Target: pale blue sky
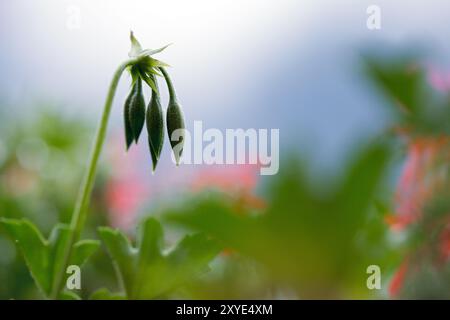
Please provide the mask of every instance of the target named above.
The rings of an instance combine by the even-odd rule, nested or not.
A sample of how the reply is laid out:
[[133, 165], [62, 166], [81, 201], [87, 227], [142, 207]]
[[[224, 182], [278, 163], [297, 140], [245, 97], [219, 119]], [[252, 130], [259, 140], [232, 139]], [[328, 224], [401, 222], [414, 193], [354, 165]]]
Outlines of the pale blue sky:
[[[442, 0], [416, 1], [314, 0], [228, 1], [147, 1], [11, 0], [0, 2], [0, 97], [15, 106], [11, 112], [18, 112], [19, 108], [30, 108], [35, 100], [48, 100], [63, 104], [66, 111], [95, 116], [99, 115], [109, 80], [115, 67], [126, 57], [129, 45], [128, 32], [132, 28], [144, 47], [158, 47], [168, 43], [175, 43], [158, 56], [173, 66], [171, 73], [186, 111], [188, 128], [196, 120], [203, 120], [206, 127], [231, 128], [280, 128], [283, 149], [293, 147], [301, 151], [306, 146], [319, 163], [330, 164], [343, 156], [346, 150], [362, 137], [377, 133], [383, 127], [385, 115], [377, 105], [381, 102], [359, 75], [356, 62], [361, 49], [371, 45], [382, 51], [388, 47], [400, 48], [412, 42], [425, 44], [433, 49], [436, 59], [445, 62], [450, 52], [448, 37], [448, 22], [450, 18], [450, 2]], [[366, 27], [366, 10], [369, 4], [378, 4], [382, 10], [382, 31], [369, 31]], [[113, 125], [121, 126], [121, 105], [128, 89], [128, 82], [125, 76], [120, 85], [113, 114]], [[71, 28], [71, 18], [79, 10], [79, 28]]]

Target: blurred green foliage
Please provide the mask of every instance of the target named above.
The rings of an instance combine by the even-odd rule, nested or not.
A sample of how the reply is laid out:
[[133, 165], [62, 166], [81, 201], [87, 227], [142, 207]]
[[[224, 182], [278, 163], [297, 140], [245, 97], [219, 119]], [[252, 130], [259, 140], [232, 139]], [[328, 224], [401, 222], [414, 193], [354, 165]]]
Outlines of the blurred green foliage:
[[[423, 209], [423, 215], [405, 230], [400, 253], [398, 244], [394, 245], [385, 214], [395, 211], [392, 181], [393, 148], [388, 135], [379, 141], [357, 146], [348, 161], [338, 168], [334, 178], [309, 176], [309, 166], [296, 157], [283, 161], [279, 174], [270, 178], [269, 184], [264, 186], [263, 199], [267, 206], [263, 209], [236, 205], [236, 199], [222, 193], [206, 192], [192, 194], [176, 201], [182, 205], [165, 204], [160, 211], [164, 227], [172, 240], [163, 239], [163, 226], [153, 218], [143, 218], [139, 232], [126, 235], [121, 231], [108, 228], [109, 218], [108, 204], [104, 195], [109, 173], [105, 164], [101, 165], [83, 238], [102, 240], [104, 249], [93, 252], [98, 242], [89, 242], [92, 256], [83, 269], [83, 288], [77, 295], [90, 299], [157, 298], [249, 299], [256, 298], [362, 298], [386, 297], [389, 278], [403, 261], [407, 261], [409, 268], [401, 284], [401, 298], [449, 298], [450, 276], [448, 260], [441, 260], [443, 236], [448, 228], [449, 198], [448, 191], [437, 191]], [[0, 299], [47, 297], [52, 283], [51, 270], [58, 261], [58, 238], [63, 240], [65, 227], [53, 228], [58, 222], [67, 223], [72, 212], [76, 194], [93, 130], [85, 119], [63, 117], [60, 112], [40, 107], [38, 116], [16, 121], [2, 113], [0, 132], [0, 214], [3, 222], [0, 231]], [[393, 125], [407, 133], [409, 138], [445, 136], [449, 134], [450, 102], [448, 94], [437, 93], [427, 81], [427, 71], [413, 54], [390, 57], [364, 55], [364, 69], [368, 77], [386, 100], [382, 105], [390, 107]], [[381, 267], [383, 291], [369, 290], [365, 282], [369, 275], [366, 271], [371, 264]], [[438, 174], [448, 187], [450, 172], [447, 159]], [[32, 278], [13, 242], [7, 240], [7, 233], [16, 241], [31, 271]], [[168, 252], [165, 243], [173, 244], [173, 238], [183, 239]], [[190, 236], [184, 234], [191, 228], [202, 233]], [[44, 294], [35, 289], [33, 278], [37, 281]]]
[[382, 216], [374, 207], [374, 199], [377, 191], [382, 184], [386, 168], [389, 162], [389, 148], [381, 144], [374, 144], [359, 153], [345, 169], [341, 179], [332, 186], [312, 187], [305, 178], [304, 170], [297, 160], [283, 165], [283, 170], [269, 189], [267, 197], [269, 205], [265, 211], [256, 215], [235, 212], [230, 204], [218, 197], [207, 197], [195, 200], [193, 204], [185, 205], [178, 210], [167, 211], [166, 216], [169, 221], [200, 230], [211, 235], [226, 247], [238, 251], [241, 255], [255, 259], [267, 267], [272, 279], [293, 289], [303, 298], [361, 298], [373, 296], [366, 286], [367, 275], [366, 270], [369, 265], [379, 265], [384, 272], [388, 271], [395, 256], [388, 246], [386, 235], [387, 229]]
[[[94, 132], [87, 121], [81, 118], [64, 116], [54, 108], [39, 104], [39, 113], [26, 117], [14, 118], [14, 113], [2, 114], [0, 130], [0, 217], [11, 219], [27, 219], [36, 225], [40, 232], [35, 227], [27, 234], [35, 240], [34, 244], [43, 248], [49, 245], [44, 238], [51, 237], [52, 228], [59, 222], [68, 222], [73, 207], [85, 160], [84, 155], [88, 151], [90, 135]], [[45, 295], [38, 291], [22, 257], [7, 236], [7, 231], [4, 226], [0, 226], [0, 250], [3, 254], [0, 260], [0, 299], [21, 298], [43, 298]], [[86, 283], [80, 295], [85, 296], [105, 280], [114, 283], [114, 272], [105, 253], [98, 251], [83, 275]], [[95, 236], [96, 225], [107, 224], [106, 206], [102, 197], [94, 197], [86, 235]], [[101, 189], [106, 170], [102, 169], [95, 189]], [[36, 247], [24, 245], [24, 249], [29, 249], [31, 254], [39, 254], [30, 249]], [[39, 252], [47, 256], [48, 248]], [[47, 286], [41, 281], [41, 289]], [[50, 273], [46, 273], [43, 277], [48, 277]], [[96, 270], [103, 270], [98, 274]], [[28, 255], [28, 260], [32, 258]]]
[[[62, 250], [68, 238], [69, 226], [56, 221], [68, 221], [72, 210], [86, 151], [91, 131], [82, 119], [65, 119], [57, 112], [48, 110], [29, 120], [20, 128], [13, 128], [9, 133], [7, 125], [2, 128], [5, 132], [3, 136], [8, 143], [4, 150], [1, 172], [0, 225], [0, 251], [8, 253], [1, 262], [0, 277], [0, 298], [50, 298], [57, 286], [55, 278], [65, 257]], [[85, 235], [103, 240], [113, 260], [102, 250], [98, 251], [99, 241], [82, 239], [73, 248], [70, 263], [81, 267], [89, 256], [93, 255], [83, 273], [82, 290], [78, 292], [63, 291], [59, 299], [76, 299], [89, 297], [93, 299], [134, 298], [154, 298], [169, 294], [174, 289], [206, 270], [209, 260], [213, 259], [219, 249], [215, 243], [199, 234], [185, 237], [169, 254], [162, 254], [162, 227], [155, 219], [143, 220], [142, 229], [138, 234], [138, 248], [131, 247], [128, 236], [119, 231], [104, 227], [97, 232], [98, 225], [108, 225], [108, 203], [104, 195], [107, 172], [104, 165], [96, 184]], [[6, 240], [6, 235], [12, 239], [12, 243]], [[29, 269], [24, 268], [23, 260]], [[38, 292], [32, 280], [37, 284]], [[17, 252], [12, 244], [16, 244]], [[101, 287], [109, 288], [96, 290]]]
[[[130, 295], [135, 298], [176, 297], [209, 298], [331, 297], [370, 297], [375, 295], [366, 288], [366, 267], [373, 263], [387, 269], [393, 258], [385, 237], [386, 230], [382, 215], [373, 207], [375, 194], [383, 184], [390, 151], [384, 144], [373, 144], [360, 152], [343, 171], [340, 181], [324, 181], [320, 187], [312, 186], [306, 178], [306, 169], [296, 157], [284, 165], [286, 170], [274, 178], [267, 192], [269, 207], [265, 210], [252, 210], [235, 212], [235, 206], [230, 198], [221, 196], [210, 197], [202, 193], [186, 198], [176, 220], [203, 230], [227, 249], [210, 264], [210, 272], [202, 272], [219, 248], [201, 235], [184, 238], [169, 254], [162, 254], [162, 228], [153, 220], [149, 220], [154, 228], [146, 233], [150, 244], [158, 243], [154, 250], [142, 250], [143, 233], [138, 233], [138, 248], [132, 247], [126, 235], [117, 230], [102, 228], [99, 235], [95, 230], [98, 225], [108, 225], [107, 208], [102, 192], [107, 171], [103, 168], [100, 172], [86, 233], [89, 238], [102, 238], [113, 261], [109, 259], [104, 250], [97, 251], [83, 270], [83, 290], [78, 295], [94, 299], [121, 298], [137, 284], [145, 284], [146, 291]], [[35, 232], [38, 245], [51, 247], [50, 229], [58, 220], [66, 222], [73, 206], [87, 141], [92, 130], [79, 119], [64, 119], [55, 112], [46, 112], [20, 129], [14, 129], [11, 136], [3, 135], [9, 143], [1, 169], [2, 175], [0, 210], [2, 218], [28, 218], [50, 237], [50, 243], [39, 232]], [[1, 278], [7, 279], [0, 288], [1, 298], [31, 298], [42, 297], [35, 290], [31, 279], [12, 245], [5, 237], [7, 229], [0, 230], [0, 245], [5, 252], [10, 252], [10, 259], [2, 262], [4, 267], [0, 269]], [[47, 150], [42, 165], [28, 166], [26, 158], [39, 159], [41, 148], [31, 148], [36, 154], [21, 155], [19, 151], [24, 142], [26, 146], [35, 144]], [[8, 174], [19, 174], [11, 168], [20, 172], [19, 176], [33, 181], [33, 187], [28, 189], [21, 185], [15, 189], [8, 185]], [[149, 258], [140, 272], [134, 271], [142, 256]], [[163, 210], [162, 216], [174, 221], [174, 210]], [[45, 169], [48, 163], [53, 163], [49, 171], [56, 169], [56, 164], [64, 168], [50, 175]], [[46, 206], [35, 205], [45, 200]]]
[[391, 113], [393, 123], [415, 134], [426, 135], [433, 134], [437, 135], [446, 134], [450, 134], [450, 99], [448, 99], [448, 94], [437, 92], [430, 84], [428, 80], [429, 74], [423, 62], [424, 59], [420, 53], [413, 50], [407, 53], [397, 53], [386, 56], [369, 53], [364, 54], [362, 59], [365, 73], [372, 83], [385, 98], [387, 103], [383, 104]]

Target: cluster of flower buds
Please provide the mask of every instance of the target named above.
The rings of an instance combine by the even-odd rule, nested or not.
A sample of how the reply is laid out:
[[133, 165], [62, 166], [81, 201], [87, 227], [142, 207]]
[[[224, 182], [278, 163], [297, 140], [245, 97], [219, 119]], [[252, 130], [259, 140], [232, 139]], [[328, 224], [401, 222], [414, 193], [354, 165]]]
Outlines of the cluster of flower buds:
[[[157, 81], [157, 77], [164, 77], [169, 91], [169, 102], [167, 110], [166, 121], [168, 135], [177, 165], [178, 165], [183, 149], [184, 125], [183, 113], [177, 99], [176, 93], [170, 78], [166, 70], [167, 64], [152, 57], [153, 54], [158, 53], [165, 49], [167, 46], [155, 50], [143, 49], [131, 31], [130, 37], [131, 41], [131, 50], [129, 54], [130, 58], [136, 58], [136, 62], [129, 66], [129, 70], [132, 80], [131, 89], [124, 106], [124, 116], [126, 145], [127, 151], [133, 142], [137, 143], [145, 123], [148, 131], [148, 142], [153, 165], [153, 171], [155, 170], [161, 153], [164, 142], [164, 112], [161, 106], [161, 100]], [[142, 82], [146, 83], [151, 89], [151, 98], [146, 108]]]

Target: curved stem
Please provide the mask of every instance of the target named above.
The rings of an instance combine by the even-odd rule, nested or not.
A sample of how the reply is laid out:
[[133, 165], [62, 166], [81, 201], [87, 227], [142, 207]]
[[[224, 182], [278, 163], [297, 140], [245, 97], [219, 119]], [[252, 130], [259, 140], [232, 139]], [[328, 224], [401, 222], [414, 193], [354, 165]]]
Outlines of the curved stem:
[[166, 81], [169, 92], [169, 96], [173, 101], [177, 101], [177, 98], [175, 90], [173, 84], [169, 75], [164, 67], [159, 67], [159, 68], [163, 75]]
[[73, 246], [80, 236], [86, 217], [90, 198], [94, 183], [98, 161], [105, 138], [107, 129], [108, 121], [114, 97], [120, 77], [125, 69], [130, 65], [136, 62], [136, 59], [130, 59], [120, 65], [115, 72], [111, 82], [109, 88], [104, 106], [103, 112], [91, 152], [87, 170], [83, 179], [81, 185], [71, 220], [68, 240], [64, 250], [64, 259], [60, 270], [56, 270], [55, 278], [53, 284], [50, 298], [54, 299], [58, 298], [61, 289], [64, 276], [72, 251]]

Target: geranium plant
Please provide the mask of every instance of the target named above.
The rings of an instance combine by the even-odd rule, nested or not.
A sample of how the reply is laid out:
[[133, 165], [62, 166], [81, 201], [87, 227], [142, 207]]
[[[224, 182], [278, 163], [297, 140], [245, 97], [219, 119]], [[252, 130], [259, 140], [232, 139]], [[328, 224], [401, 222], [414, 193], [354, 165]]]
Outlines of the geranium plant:
[[[170, 97], [166, 121], [169, 138], [178, 130], [178, 140], [171, 142], [177, 164], [180, 158], [183, 146], [182, 133], [184, 129], [184, 119], [172, 82], [166, 69], [167, 64], [152, 56], [164, 50], [167, 46], [155, 50], [143, 49], [131, 31], [131, 48], [128, 59], [119, 65], [110, 84], [96, 136], [71, 219], [70, 224], [57, 224], [46, 239], [30, 220], [1, 218], [0, 223], [15, 243], [18, 249], [22, 254], [35, 283], [46, 299], [77, 299], [81, 298], [74, 292], [67, 289], [66, 282], [72, 266], [81, 267], [100, 246], [100, 240], [81, 239], [81, 234], [85, 223], [99, 159], [105, 139], [110, 114], [117, 86], [124, 71], [128, 70], [132, 76], [131, 91], [125, 102], [124, 113], [126, 148], [130, 147], [133, 142], [137, 143], [143, 127], [147, 126], [149, 147], [154, 171], [160, 156], [164, 139], [164, 119], [157, 78], [162, 76], [166, 81]], [[220, 250], [216, 243], [200, 234], [185, 237], [177, 246], [168, 253], [162, 254], [163, 231], [160, 223], [155, 218], [147, 218], [140, 224], [137, 246], [132, 246], [130, 241], [122, 232], [106, 227], [99, 227], [99, 234], [105, 245], [114, 265], [122, 291], [114, 294], [103, 288], [92, 294], [93, 299], [123, 298], [140, 299], [161, 297], [205, 269], [210, 261]], [[146, 108], [142, 82], [147, 84], [151, 90], [151, 100]]]

